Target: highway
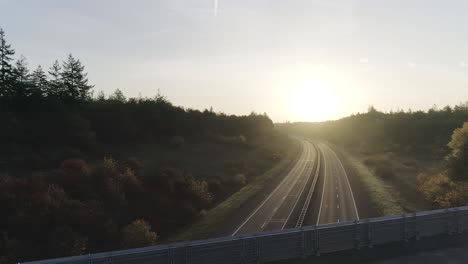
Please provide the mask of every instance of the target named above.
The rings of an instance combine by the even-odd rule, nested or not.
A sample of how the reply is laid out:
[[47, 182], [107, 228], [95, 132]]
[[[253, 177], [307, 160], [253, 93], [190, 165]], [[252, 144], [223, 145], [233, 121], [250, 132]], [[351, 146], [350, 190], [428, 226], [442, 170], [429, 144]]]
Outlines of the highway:
[[234, 231], [231, 235], [242, 234], [247, 234], [262, 231], [279, 229], [283, 229], [287, 224], [303, 193], [307, 193], [306, 185], [312, 173], [314, 163], [316, 159], [317, 153], [312, 144], [304, 140], [301, 140], [302, 148], [302, 152], [298, 160], [291, 170], [281, 182], [245, 220]]
[[340, 160], [336, 154], [327, 144], [319, 143], [318, 146], [320, 148], [323, 158], [323, 180], [319, 210], [316, 224], [324, 224], [345, 221], [350, 221], [359, 220], [359, 216], [352, 189], [349, 183], [348, 177], [344, 168]]
[[326, 144], [322, 142], [312, 142], [301, 140], [302, 152], [298, 160], [286, 176], [271, 193], [267, 195], [263, 201], [237, 226], [232, 235], [241, 234], [248, 234], [262, 231], [277, 230], [305, 225], [323, 224], [359, 220], [359, 216], [354, 197], [345, 169], [335, 152]]

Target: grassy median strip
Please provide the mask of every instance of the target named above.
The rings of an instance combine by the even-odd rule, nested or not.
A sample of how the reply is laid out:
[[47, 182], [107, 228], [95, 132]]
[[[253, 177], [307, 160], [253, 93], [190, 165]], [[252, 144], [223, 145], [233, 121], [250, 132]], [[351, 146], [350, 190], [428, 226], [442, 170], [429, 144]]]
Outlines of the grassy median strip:
[[397, 198], [394, 194], [398, 193], [392, 186], [387, 184], [381, 179], [374, 175], [373, 172], [357, 159], [347, 154], [345, 155], [349, 162], [349, 165], [353, 167], [356, 173], [363, 183], [366, 189], [369, 193], [371, 201], [376, 207], [382, 215], [396, 215], [400, 214], [405, 213], [404, 209], [399, 203]]
[[230, 216], [246, 202], [264, 188], [267, 183], [284, 172], [297, 159], [300, 149], [299, 145], [295, 145], [288, 153], [285, 158], [272, 168], [261, 175], [255, 178], [255, 180], [250, 183], [221, 203], [207, 212], [203, 217], [170, 239], [168, 242], [187, 241], [207, 238]]

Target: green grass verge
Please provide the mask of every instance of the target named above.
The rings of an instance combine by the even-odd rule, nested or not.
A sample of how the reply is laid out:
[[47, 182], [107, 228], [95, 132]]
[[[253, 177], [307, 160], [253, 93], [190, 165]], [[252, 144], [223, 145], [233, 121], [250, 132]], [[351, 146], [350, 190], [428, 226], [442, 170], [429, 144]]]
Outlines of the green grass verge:
[[264, 188], [268, 183], [270, 181], [279, 176], [296, 160], [299, 153], [299, 145], [295, 144], [284, 158], [276, 165], [261, 175], [255, 178], [256, 179], [244, 187], [217, 206], [209, 210], [203, 217], [193, 224], [184, 229], [173, 237], [169, 238], [167, 242], [189, 241], [194, 240], [207, 238], [230, 216], [246, 202]]
[[348, 159], [349, 165], [353, 167], [358, 177], [360, 178], [369, 194], [372, 203], [376, 208], [380, 214], [385, 215], [396, 215], [405, 213], [405, 211], [398, 201], [396, 195], [398, 192], [391, 185], [387, 184], [381, 179], [374, 175], [373, 172], [357, 159], [351, 156], [346, 154], [346, 158]]

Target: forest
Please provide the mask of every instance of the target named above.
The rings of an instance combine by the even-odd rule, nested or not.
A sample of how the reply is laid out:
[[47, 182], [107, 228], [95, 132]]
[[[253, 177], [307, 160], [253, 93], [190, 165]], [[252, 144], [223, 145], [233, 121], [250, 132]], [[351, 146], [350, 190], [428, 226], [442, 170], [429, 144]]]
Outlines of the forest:
[[150, 98], [126, 98], [119, 89], [107, 96], [102, 92], [93, 95], [94, 87], [88, 81], [84, 65], [71, 54], [61, 63], [56, 60], [48, 70], [39, 66], [31, 72], [24, 56], [14, 61], [15, 51], [7, 41], [4, 31], [0, 29], [0, 117], [2, 121], [0, 137], [0, 206], [2, 213], [0, 220], [0, 263], [9, 263], [151, 245], [156, 244], [188, 224], [203, 216], [205, 212], [222, 201], [279, 162], [289, 150], [291, 143], [289, 138], [275, 130], [273, 123], [265, 113], [239, 116], [216, 113], [211, 109], [202, 111], [175, 106], [167, 98], [160, 94]]
[[[360, 157], [365, 165], [371, 168], [376, 176], [380, 177], [387, 183], [395, 186], [394, 190], [406, 198], [402, 205], [408, 211], [459, 206], [468, 204], [468, 194], [465, 190], [468, 186], [468, 103], [461, 103], [455, 106], [446, 106], [440, 109], [435, 106], [426, 111], [415, 111], [411, 110], [382, 112], [371, 106], [366, 113], [359, 113], [338, 120], [315, 123], [286, 123], [277, 125], [280, 130], [290, 133], [312, 138], [321, 138], [346, 149], [356, 157]], [[407, 205], [423, 198], [429, 206], [419, 205]]]

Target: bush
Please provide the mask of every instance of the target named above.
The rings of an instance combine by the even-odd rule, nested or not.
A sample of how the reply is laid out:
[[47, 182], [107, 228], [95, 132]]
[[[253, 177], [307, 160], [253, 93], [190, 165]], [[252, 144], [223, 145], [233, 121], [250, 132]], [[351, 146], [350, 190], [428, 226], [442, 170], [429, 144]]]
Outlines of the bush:
[[462, 206], [468, 204], [468, 183], [464, 181], [455, 181], [450, 178], [446, 171], [441, 173], [430, 175], [419, 175], [418, 177], [419, 183], [420, 181], [419, 191], [423, 193], [428, 200], [438, 207], [444, 207], [442, 208]]
[[241, 187], [245, 186], [247, 182], [247, 180], [244, 174], [237, 174], [232, 178], [231, 183], [235, 186], [240, 188]]
[[152, 231], [150, 225], [145, 221], [141, 219], [137, 219], [128, 225], [123, 229], [122, 236], [122, 245], [126, 248], [131, 248], [148, 246], [156, 244], [157, 237], [156, 233]]
[[383, 178], [384, 179], [391, 179], [395, 177], [395, 174], [393, 169], [391, 166], [383, 164], [379, 165], [377, 165], [375, 169], [375, 174], [379, 177]]
[[88, 165], [84, 160], [78, 159], [68, 159], [64, 161], [63, 160], [61, 167], [63, 173], [72, 177], [84, 177], [89, 176], [90, 172], [90, 169]]
[[448, 171], [449, 176], [453, 179], [461, 179], [468, 180], [468, 122], [465, 122], [462, 128], [458, 128], [454, 130], [451, 140], [448, 144], [448, 146], [451, 150], [451, 152], [447, 158], [449, 162]]
[[134, 171], [138, 172], [139, 170], [143, 168], [143, 166], [142, 162], [138, 159], [134, 157], [130, 157], [125, 163], [128, 167]]

